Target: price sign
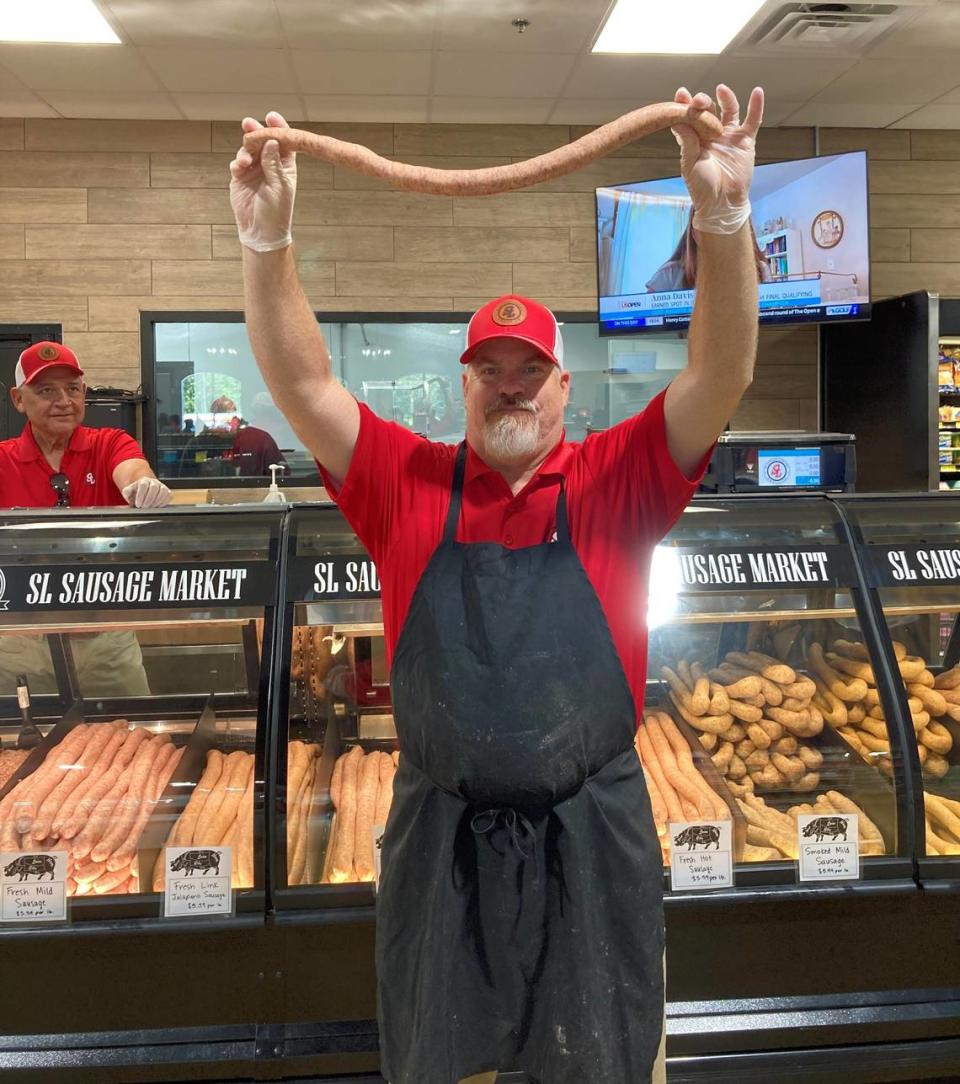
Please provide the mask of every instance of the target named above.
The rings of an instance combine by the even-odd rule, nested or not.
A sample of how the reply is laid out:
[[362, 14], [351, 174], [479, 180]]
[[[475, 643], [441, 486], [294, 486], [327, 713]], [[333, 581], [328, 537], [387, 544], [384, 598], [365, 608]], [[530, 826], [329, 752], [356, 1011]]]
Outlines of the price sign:
[[164, 847], [165, 886], [164, 891], [164, 917], [190, 917], [200, 915], [220, 915], [233, 913], [233, 903], [231, 887], [232, 861], [232, 846], [207, 848], [191, 847]]
[[676, 891], [713, 889], [733, 886], [732, 833], [730, 821], [713, 822], [670, 822], [668, 826], [671, 850], [671, 888]]
[[813, 882], [860, 879], [859, 839], [859, 817], [855, 814], [824, 815], [820, 814], [800, 814], [797, 818], [799, 864], [798, 874], [800, 882]]
[[50, 922], [66, 920], [66, 884], [68, 857], [67, 851], [38, 852], [34, 853], [6, 852], [0, 854], [0, 918], [4, 922]]

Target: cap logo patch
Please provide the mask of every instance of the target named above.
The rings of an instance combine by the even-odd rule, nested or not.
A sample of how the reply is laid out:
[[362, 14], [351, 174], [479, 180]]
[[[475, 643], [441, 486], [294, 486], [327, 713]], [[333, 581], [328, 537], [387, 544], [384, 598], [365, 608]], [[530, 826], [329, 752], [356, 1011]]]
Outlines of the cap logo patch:
[[49, 345], [41, 347], [38, 351], [38, 356], [41, 361], [51, 361], [56, 359], [60, 356], [60, 352], [56, 347]]
[[527, 307], [517, 300], [508, 300], [501, 303], [492, 314], [492, 321], [500, 326], [514, 326], [523, 322], [527, 316]]

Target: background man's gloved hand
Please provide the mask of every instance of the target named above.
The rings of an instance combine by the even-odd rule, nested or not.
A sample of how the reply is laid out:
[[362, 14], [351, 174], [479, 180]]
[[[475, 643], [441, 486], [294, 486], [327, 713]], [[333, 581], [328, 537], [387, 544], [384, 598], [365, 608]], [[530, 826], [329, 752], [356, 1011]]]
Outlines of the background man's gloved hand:
[[140, 508], [155, 508], [167, 505], [171, 499], [171, 492], [169, 488], [157, 479], [152, 477], [142, 477], [136, 481], [124, 487], [121, 492], [123, 497], [130, 506]]
[[[750, 217], [749, 191], [753, 176], [756, 138], [762, 120], [764, 97], [762, 89], [756, 87], [751, 93], [746, 120], [741, 124], [738, 99], [730, 88], [722, 84], [717, 87], [717, 97], [721, 110], [723, 133], [719, 140], [702, 142], [693, 128], [687, 125], [677, 125], [672, 129], [681, 149], [681, 171], [694, 205], [693, 227], [702, 233], [735, 234]], [[690, 106], [693, 113], [711, 108], [713, 103], [705, 92], [692, 96], [686, 88], [680, 88], [675, 95], [676, 101]]]
[[[295, 154], [281, 155], [277, 141], [267, 140], [257, 160], [241, 146], [230, 166], [230, 197], [241, 243], [254, 251], [267, 252], [285, 248], [293, 242], [291, 232], [297, 175]], [[289, 127], [282, 115], [271, 111], [266, 117], [266, 127]], [[241, 122], [244, 133], [263, 127], [255, 119], [248, 117]]]

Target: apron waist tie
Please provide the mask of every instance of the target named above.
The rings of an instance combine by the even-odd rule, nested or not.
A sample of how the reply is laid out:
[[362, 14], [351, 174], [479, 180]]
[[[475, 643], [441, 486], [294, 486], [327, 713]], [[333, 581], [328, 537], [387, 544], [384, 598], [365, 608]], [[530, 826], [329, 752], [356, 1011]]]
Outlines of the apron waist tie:
[[[536, 830], [529, 818], [512, 807], [489, 808], [476, 814], [471, 819], [471, 830], [478, 835], [487, 835], [500, 825], [508, 832], [513, 847], [525, 860], [534, 859], [534, 883], [539, 885], [539, 867], [536, 861], [537, 853], [537, 841]], [[524, 845], [525, 837], [532, 844], [529, 852]]]

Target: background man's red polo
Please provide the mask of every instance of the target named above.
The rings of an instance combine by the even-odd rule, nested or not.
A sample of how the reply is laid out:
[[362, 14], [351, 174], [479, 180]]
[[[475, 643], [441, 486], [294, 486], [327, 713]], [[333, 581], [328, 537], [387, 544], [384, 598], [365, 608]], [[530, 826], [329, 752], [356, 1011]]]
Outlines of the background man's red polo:
[[[550, 541], [556, 532], [555, 510], [561, 476], [565, 477], [569, 518], [574, 546], [603, 608], [638, 709], [642, 710], [647, 661], [646, 584], [652, 551], [688, 502], [709, 459], [707, 455], [691, 481], [674, 464], [667, 446], [662, 392], [642, 413], [580, 443], [560, 442], [525, 488], [514, 497], [502, 475], [487, 467], [472, 449], [468, 450], [458, 542], [492, 542], [516, 549]], [[387, 656], [392, 656], [417, 583], [442, 537], [457, 447], [430, 442], [393, 423], [382, 420], [361, 403], [361, 430], [348, 474], [340, 491], [321, 468], [327, 488], [377, 565], [381, 580]]]
[[[145, 459], [143, 453], [136, 441], [120, 429], [102, 429], [80, 426], [72, 433], [59, 470], [69, 478], [70, 507], [123, 505], [127, 503], [113, 481], [113, 472], [120, 463], [130, 459]], [[28, 423], [19, 437], [0, 442], [0, 507], [52, 507], [56, 505], [57, 495], [49, 480], [55, 473], [38, 446]]]

